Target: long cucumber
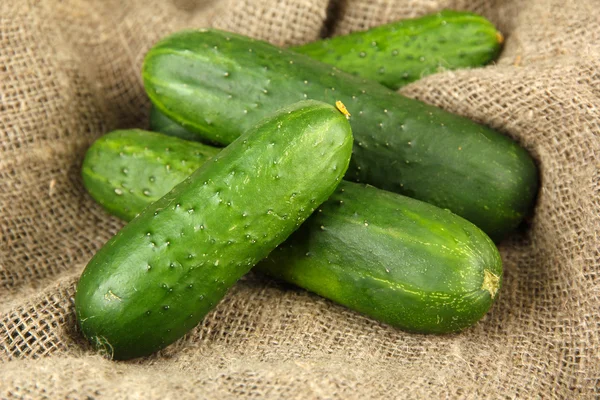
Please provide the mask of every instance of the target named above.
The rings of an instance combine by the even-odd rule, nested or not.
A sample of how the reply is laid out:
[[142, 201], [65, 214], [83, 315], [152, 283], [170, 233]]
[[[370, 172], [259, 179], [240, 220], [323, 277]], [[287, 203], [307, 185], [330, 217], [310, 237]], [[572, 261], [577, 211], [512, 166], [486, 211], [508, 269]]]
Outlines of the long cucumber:
[[222, 31], [211, 29], [179, 32], [163, 39], [147, 53], [143, 66], [143, 79], [147, 93], [156, 107], [177, 123], [211, 141], [227, 145], [256, 122], [282, 105], [309, 98], [331, 103], [337, 100], [343, 101], [352, 115], [350, 120], [355, 140], [352, 159], [346, 178], [410, 196], [450, 210], [474, 223], [496, 240], [515, 228], [532, 209], [538, 183], [536, 166], [528, 153], [509, 138], [481, 125], [416, 100], [406, 98], [376, 83], [361, 79], [297, 53], [281, 49], [264, 42]]
[[[445, 10], [416, 18], [402, 20], [379, 26], [366, 30], [324, 39], [288, 48], [298, 53], [307, 55], [316, 60], [333, 65], [342, 70], [358, 76], [376, 81], [392, 89], [396, 89], [430, 74], [444, 70], [478, 67], [491, 63], [498, 55], [502, 47], [503, 37], [490, 21], [480, 15], [463, 11]], [[199, 136], [172, 121], [153, 106], [150, 113], [150, 130], [192, 140], [199, 140]]]
[[294, 284], [381, 321], [408, 331], [423, 333], [447, 333], [461, 330], [475, 323], [487, 313], [497, 295], [502, 279], [502, 264], [499, 252], [489, 237], [474, 225], [450, 212], [421, 201], [372, 187], [344, 181], [330, 198], [289, 239], [254, 268], [260, 271]]
[[395, 90], [424, 76], [440, 71], [483, 66], [494, 60], [502, 49], [503, 37], [490, 21], [480, 15], [463, 11], [444, 10], [437, 13], [377, 26], [371, 29], [320, 40], [294, 47], [290, 49], [358, 76], [376, 81], [383, 85]]
[[[155, 202], [151, 203], [99, 250], [86, 267], [78, 283], [75, 299], [76, 315], [82, 332], [90, 342], [116, 359], [127, 359], [147, 355], [166, 346], [181, 337], [201, 320], [218, 302], [232, 285], [293, 232], [334, 190], [341, 180], [349, 162], [352, 144], [351, 129], [345, 117], [334, 106], [314, 101], [305, 101], [285, 108], [255, 126]], [[169, 176], [172, 171], [168, 164], [162, 167], [164, 176]], [[84, 168], [84, 177], [95, 166], [88, 163]], [[119, 197], [124, 188], [118, 187], [111, 192]], [[112, 180], [95, 180], [96, 185]], [[149, 176], [143, 176], [145, 182], [152, 183]], [[138, 170], [131, 165], [130, 174]], [[106, 201], [115, 205], [124, 203]]]

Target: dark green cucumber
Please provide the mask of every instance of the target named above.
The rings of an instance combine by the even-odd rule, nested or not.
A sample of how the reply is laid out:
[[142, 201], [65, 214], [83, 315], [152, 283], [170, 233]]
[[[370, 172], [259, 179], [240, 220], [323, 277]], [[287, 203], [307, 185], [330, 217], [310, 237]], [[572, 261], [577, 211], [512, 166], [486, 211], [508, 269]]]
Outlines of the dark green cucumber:
[[[88, 150], [82, 166], [82, 175], [84, 185], [93, 198], [109, 211], [123, 219], [131, 220], [150, 203], [157, 200], [171, 190], [176, 184], [181, 182], [209, 159], [218, 153], [221, 149], [199, 143], [186, 141], [175, 137], [165, 141], [165, 135], [137, 129], [113, 131], [99, 138]], [[170, 177], [168, 181], [162, 177]]]
[[350, 159], [352, 140], [350, 127], [345, 117], [331, 105], [310, 101], [289, 106], [252, 128], [157, 201], [147, 207], [99, 250], [86, 267], [77, 286], [75, 306], [80, 328], [85, 337], [97, 347], [106, 350], [114, 359], [125, 359], [147, 355], [175, 341], [196, 325], [238, 279], [292, 233], [334, 190], [341, 180]]
[[381, 321], [408, 331], [424, 333], [445, 333], [458, 331], [474, 324], [489, 310], [501, 285], [502, 264], [499, 252], [489, 237], [474, 225], [450, 212], [421, 201], [372, 187], [344, 181], [330, 198], [288, 240], [254, 268], [299, 286]]
[[[449, 212], [419, 201], [389, 192], [343, 181], [334, 195], [326, 202], [283, 244], [254, 268], [300, 286], [374, 318], [404, 329], [426, 333], [441, 333], [459, 330], [475, 323], [490, 307], [500, 286], [502, 275], [501, 261], [495, 246], [485, 234], [469, 222]], [[111, 185], [112, 177], [121, 175], [119, 150], [122, 137], [109, 135], [98, 149], [90, 148], [99, 156], [89, 161], [89, 167], [106, 164], [113, 167], [102, 169], [104, 179], [96, 179], [96, 191], [106, 196], [102, 200], [107, 203], [117, 203], [123, 208], [118, 214], [133, 217], [136, 207], [145, 207], [135, 202], [117, 202], [122, 200], [114, 191], [120, 187]], [[163, 187], [174, 186], [184, 178], [166, 171], [164, 158], [144, 157], [141, 149], [140, 157], [128, 157], [130, 169], [138, 174], [134, 179], [143, 182], [148, 180], [150, 172], [160, 181]], [[203, 161], [194, 157], [191, 145], [189, 149], [178, 148], [178, 153], [169, 152], [170, 157], [189, 159], [198, 168]], [[164, 146], [172, 148], [177, 139], [155, 134], [163, 137]], [[151, 196], [142, 198], [149, 204], [160, 197], [162, 193], [154, 192]], [[144, 146], [143, 140], [139, 145], [140, 149]]]
[[162, 40], [147, 53], [143, 67], [144, 85], [151, 100], [158, 109], [179, 124], [198, 133], [207, 139], [224, 144], [231, 142], [255, 122], [282, 105], [308, 98], [329, 102], [343, 101], [352, 115], [350, 119], [355, 141], [353, 155], [346, 179], [368, 183], [380, 188], [400, 193], [449, 209], [476, 224], [496, 240], [516, 227], [523, 217], [531, 211], [537, 187], [537, 169], [529, 154], [509, 138], [481, 125], [416, 100], [406, 98], [374, 82], [361, 79], [300, 54], [278, 48], [264, 42], [217, 30], [201, 30], [176, 33]]
[[392, 89], [397, 89], [424, 76], [440, 71], [482, 66], [494, 60], [501, 50], [503, 38], [490, 21], [474, 13], [459, 11], [444, 10], [438, 13], [378, 26], [371, 29], [325, 39], [290, 48], [294, 51], [335, 66], [340, 69], [358, 76], [374, 80]]
[[[480, 15], [463, 11], [445, 10], [417, 18], [403, 20], [366, 30], [316, 41], [289, 49], [328, 64], [355, 75], [377, 81], [383, 85], [395, 90], [422, 77], [439, 71], [482, 66], [494, 61], [502, 48], [503, 37], [490, 21]], [[198, 135], [187, 130], [171, 120], [153, 106], [151, 110], [150, 126], [151, 130], [190, 140], [200, 140]]]

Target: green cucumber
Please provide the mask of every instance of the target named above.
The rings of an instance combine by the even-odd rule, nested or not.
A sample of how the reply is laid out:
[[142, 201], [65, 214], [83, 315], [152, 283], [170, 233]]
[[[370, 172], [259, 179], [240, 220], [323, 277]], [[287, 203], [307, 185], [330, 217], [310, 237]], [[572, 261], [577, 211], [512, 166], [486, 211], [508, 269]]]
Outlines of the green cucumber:
[[395, 90], [422, 77], [439, 71], [482, 66], [494, 60], [501, 50], [503, 38], [490, 21], [474, 13], [459, 11], [445, 10], [438, 13], [378, 26], [371, 29], [325, 39], [290, 48], [292, 50], [361, 77], [371, 79]]
[[515, 228], [532, 209], [538, 182], [536, 166], [528, 153], [509, 138], [466, 118], [457, 116], [422, 102], [404, 97], [374, 82], [361, 79], [300, 54], [278, 48], [267, 43], [227, 32], [211, 29], [180, 32], [167, 37], [155, 45], [146, 55], [142, 70], [145, 88], [153, 104], [175, 122], [207, 139], [224, 144], [231, 142], [255, 122], [282, 105], [309, 98], [331, 103], [337, 100], [343, 101], [352, 115], [350, 120], [355, 140], [352, 159], [345, 179], [372, 184], [379, 188], [404, 194], [450, 210], [476, 224], [496, 240]]
[[458, 331], [474, 324], [489, 310], [501, 285], [502, 275], [502, 262], [497, 248], [488, 236], [474, 225], [450, 212], [421, 201], [372, 187], [344, 181], [330, 198], [283, 244], [257, 265], [255, 269], [299, 286], [378, 320], [407, 331], [438, 334]]
[[[328, 64], [355, 75], [377, 81], [383, 85], [395, 90], [424, 76], [440, 71], [483, 66], [495, 60], [502, 47], [503, 37], [490, 21], [480, 15], [463, 11], [444, 10], [437, 13], [378, 26], [371, 29], [320, 40], [289, 48], [291, 50]], [[151, 108], [150, 130], [191, 140], [200, 140], [198, 135], [187, 130], [171, 120], [154, 107]]]
[[290, 235], [334, 190], [341, 180], [349, 162], [352, 143], [351, 129], [345, 117], [331, 105], [308, 100], [289, 106], [255, 126], [158, 200], [147, 207], [99, 250], [86, 267], [78, 283], [75, 299], [76, 314], [83, 335], [92, 343], [116, 359], [127, 359], [147, 355], [166, 346], [181, 337], [198, 323], [236, 281]]
[[[123, 219], [131, 220], [151, 202], [155, 201], [166, 194], [177, 184], [181, 182], [209, 159], [217, 154], [221, 149], [199, 143], [179, 139], [175, 137], [165, 142], [164, 135], [137, 129], [113, 131], [99, 138], [88, 150], [82, 166], [82, 175], [84, 185], [92, 197], [111, 213]], [[164, 176], [171, 179], [165, 182]]]
[[[374, 188], [343, 181], [333, 195], [283, 244], [255, 267], [259, 271], [295, 284], [376, 319], [406, 330], [428, 333], [445, 333], [462, 329], [478, 321], [490, 307], [501, 284], [502, 266], [496, 247], [484, 233], [467, 221], [453, 214], [417, 200]], [[95, 179], [95, 191], [105, 197], [93, 196], [106, 203], [119, 204], [122, 208], [118, 214], [128, 220], [145, 207], [129, 198], [121, 199], [115, 192], [118, 181], [111, 177], [121, 177], [120, 150], [126, 130], [119, 136], [110, 134], [100, 143], [93, 144], [89, 151], [94, 155], [83, 172], [85, 177], [91, 167], [103, 165], [110, 166], [102, 169], [103, 179]], [[166, 171], [166, 157], [145, 157], [148, 139], [138, 142], [139, 157], [133, 153], [127, 160], [130, 170], [136, 173], [131, 179], [146, 183], [151, 173], [166, 191], [187, 177]], [[189, 160], [198, 168], [203, 161], [195, 157], [191, 146], [169, 151], [169, 157]], [[155, 133], [147, 132], [153, 143], [162, 137], [164, 147], [174, 149], [180, 140]], [[151, 196], [143, 197], [147, 206], [164, 194], [154, 191]]]

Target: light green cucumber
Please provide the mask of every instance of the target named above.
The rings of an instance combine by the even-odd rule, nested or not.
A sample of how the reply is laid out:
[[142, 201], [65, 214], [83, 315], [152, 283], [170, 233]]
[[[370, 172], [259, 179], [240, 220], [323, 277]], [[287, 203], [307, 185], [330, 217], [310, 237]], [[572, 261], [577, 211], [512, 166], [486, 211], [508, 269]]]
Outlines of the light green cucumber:
[[[497, 295], [502, 279], [502, 265], [497, 249], [488, 237], [471, 223], [449, 212], [413, 199], [371, 187], [343, 181], [333, 195], [295, 233], [255, 267], [259, 271], [295, 284], [371, 317], [402, 329], [425, 333], [444, 333], [456, 331], [472, 325], [487, 312]], [[92, 145], [90, 152], [95, 156], [87, 162], [84, 176], [96, 165], [110, 165], [102, 170], [103, 179], [95, 179], [95, 192], [104, 196], [96, 200], [119, 205], [124, 219], [130, 219], [145, 206], [128, 197], [122, 198], [114, 191], [120, 187], [111, 185], [112, 177], [121, 177], [119, 149], [127, 130], [118, 135], [109, 134], [102, 143]], [[151, 172], [166, 192], [185, 178], [184, 174], [177, 175], [166, 171], [164, 157], [143, 157], [146, 141], [142, 138], [138, 145], [140, 156], [127, 157], [129, 169], [137, 173], [129, 176], [133, 181], [147, 182]], [[204, 161], [193, 157], [193, 146], [183, 147], [168, 151], [170, 157], [190, 160], [198, 168]], [[180, 140], [148, 131], [146, 136], [156, 143], [162, 137], [163, 148], [173, 149]], [[142, 198], [147, 206], [164, 194], [153, 190], [152, 195]]]
[[222, 31], [211, 29], [179, 32], [163, 39], [147, 53], [143, 66], [144, 85], [153, 104], [175, 122], [209, 140], [225, 144], [230, 143], [249, 127], [282, 105], [308, 98], [332, 103], [340, 99], [352, 115], [350, 120], [355, 140], [352, 159], [345, 179], [370, 184], [379, 188], [404, 194], [450, 210], [474, 223], [495, 239], [499, 239], [515, 228], [532, 209], [538, 184], [537, 169], [530, 155], [516, 143], [505, 136], [488, 128], [424, 103], [404, 97], [374, 82], [361, 79], [303, 55], [281, 49], [264, 42]]
[[502, 49], [503, 37], [490, 21], [480, 15], [463, 11], [445, 10], [437, 13], [377, 26], [365, 31], [360, 31], [308, 43], [290, 49], [358, 76], [376, 81], [392, 89], [397, 89], [424, 76], [440, 71], [483, 66], [494, 60]]
[[341, 180], [349, 162], [352, 140], [350, 127], [345, 117], [334, 106], [314, 101], [306, 101], [289, 106], [259, 123], [207, 162], [158, 200], [148, 206], [100, 249], [86, 267], [77, 285], [75, 304], [77, 319], [82, 333], [90, 342], [116, 359], [127, 359], [147, 355], [164, 347], [181, 337], [201, 320], [213, 308], [236, 281], [290, 235], [334, 190]]
[[113, 131], [101, 137], [90, 146], [83, 161], [82, 170], [83, 183], [90, 195], [106, 209], [113, 214], [123, 219], [131, 220], [149, 204], [159, 199], [190, 175], [210, 158], [217, 154], [222, 149], [173, 137], [166, 141], [164, 135], [138, 129]]

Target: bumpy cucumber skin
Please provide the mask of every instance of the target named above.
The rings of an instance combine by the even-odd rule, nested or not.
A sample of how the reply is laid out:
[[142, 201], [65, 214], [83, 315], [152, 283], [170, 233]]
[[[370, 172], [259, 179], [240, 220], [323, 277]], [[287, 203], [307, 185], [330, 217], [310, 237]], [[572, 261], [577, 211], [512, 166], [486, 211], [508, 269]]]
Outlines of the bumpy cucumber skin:
[[424, 76], [443, 70], [483, 66], [494, 60], [498, 55], [502, 47], [502, 36], [490, 22], [482, 16], [468, 12], [445, 10], [438, 13], [378, 26], [368, 30], [321, 40], [290, 48], [292, 50], [328, 64], [334, 65], [341, 70], [376, 81], [387, 87], [395, 90]]
[[424, 333], [447, 333], [461, 330], [476, 323], [490, 308], [500, 287], [502, 278], [502, 264], [499, 252], [489, 237], [473, 224], [450, 212], [411, 198], [371, 187], [344, 181], [330, 198], [283, 244], [255, 267], [255, 269], [299, 286], [378, 320], [408, 331]]
[[[189, 176], [200, 166], [209, 159], [219, 153], [221, 149], [199, 143], [191, 142], [174, 137], [165, 142], [165, 135], [138, 129], [113, 131], [101, 137], [92, 144], [87, 151], [82, 166], [83, 183], [90, 195], [108, 211], [124, 220], [131, 220], [149, 204], [157, 200]], [[169, 176], [169, 180], [162, 179]]]
[[[464, 11], [444, 10], [438, 13], [378, 26], [371, 29], [311, 42], [300, 46], [289, 47], [289, 49], [358, 76], [376, 81], [394, 90], [428, 75], [444, 70], [484, 66], [496, 59], [502, 47], [503, 38], [491, 22], [482, 16]], [[171, 120], [152, 106], [150, 122], [151, 130], [190, 140], [200, 140], [198, 135], [187, 130]]]
[[353, 155], [346, 179], [371, 184], [379, 188], [407, 195], [450, 210], [474, 223], [495, 239], [499, 239], [517, 226], [524, 216], [531, 212], [538, 184], [537, 169], [529, 154], [509, 138], [481, 125], [416, 100], [406, 98], [374, 82], [361, 79], [303, 55], [277, 48], [268, 43], [213, 29], [176, 33], [160, 41], [147, 53], [143, 67], [144, 85], [151, 100], [159, 110], [185, 128], [202, 134], [205, 138], [225, 144], [229, 143], [265, 115], [282, 105], [309, 98], [331, 103], [337, 100], [342, 100], [352, 115], [350, 119], [355, 141]]
[[[502, 279], [502, 264], [496, 248], [483, 232], [467, 221], [449, 212], [407, 197], [370, 187], [343, 181], [333, 195], [284, 243], [267, 258], [256, 265], [255, 269], [299, 286], [388, 324], [407, 330], [425, 333], [445, 333], [460, 330], [475, 323], [487, 312], [494, 299]], [[144, 199], [148, 205], [184, 179], [166, 171], [161, 158], [132, 157], [128, 159], [138, 181], [148, 181], [148, 174], [144, 171], [152, 171], [165, 189], [164, 193], [155, 192]], [[121, 172], [117, 164], [112, 164], [112, 170], [103, 169], [104, 177], [98, 184], [105, 186], [105, 201], [110, 203], [122, 200], [114, 193], [111, 176], [120, 176]], [[193, 158], [191, 149], [178, 148], [178, 153], [171, 152], [171, 156], [191, 160], [198, 168], [203, 161]], [[106, 146], [104, 159], [98, 158], [96, 162], [110, 161], [118, 157], [118, 146]], [[487, 290], [482, 288], [488, 270], [488, 277], [497, 277], [497, 282]], [[121, 206], [132, 210], [145, 205], [120, 202]], [[178, 139], [163, 136], [164, 145], [172, 148], [171, 142]]]
[[103, 246], [90, 261], [79, 280], [75, 300], [76, 313], [82, 333], [97, 347], [103, 349], [115, 359], [127, 359], [147, 355], [175, 341], [197, 324], [235, 282], [255, 264], [289, 236], [334, 190], [343, 176], [351, 154], [352, 138], [349, 124], [342, 114], [330, 105], [309, 101], [291, 106], [256, 126], [206, 163], [159, 200], [149, 206]]

